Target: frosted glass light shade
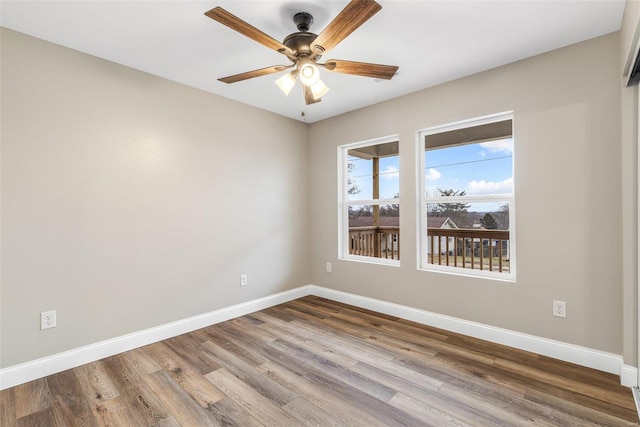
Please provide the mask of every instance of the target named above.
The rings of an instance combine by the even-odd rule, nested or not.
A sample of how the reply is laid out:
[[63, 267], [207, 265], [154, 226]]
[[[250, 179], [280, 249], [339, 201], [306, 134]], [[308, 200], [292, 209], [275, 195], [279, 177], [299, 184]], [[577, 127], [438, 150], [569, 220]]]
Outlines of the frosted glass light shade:
[[320, 78], [320, 74], [318, 68], [314, 65], [312, 61], [308, 60], [303, 60], [299, 67], [299, 74], [301, 83], [306, 86], [311, 86], [315, 84]]
[[311, 86], [311, 89], [314, 99], [319, 99], [326, 94], [329, 90], [329, 89], [326, 85], [322, 80], [318, 79], [316, 83]]
[[293, 71], [282, 76], [274, 82], [278, 85], [278, 86], [283, 92], [284, 94], [288, 96], [294, 86], [296, 81]]

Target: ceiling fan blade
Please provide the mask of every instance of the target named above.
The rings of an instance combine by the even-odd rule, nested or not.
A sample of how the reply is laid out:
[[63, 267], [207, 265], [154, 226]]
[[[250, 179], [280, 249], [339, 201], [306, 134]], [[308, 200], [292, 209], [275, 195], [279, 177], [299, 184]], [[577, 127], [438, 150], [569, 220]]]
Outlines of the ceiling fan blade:
[[303, 85], [304, 92], [304, 96], [306, 105], [309, 105], [314, 103], [321, 102], [320, 98], [316, 99], [313, 95], [313, 93], [310, 87], [305, 85]]
[[387, 65], [368, 63], [340, 60], [329, 60], [322, 66], [329, 71], [341, 73], [389, 80], [395, 75], [399, 67]]
[[218, 80], [225, 83], [233, 83], [249, 79], [282, 71], [290, 67], [278, 65], [250, 71], [226, 77], [220, 78]]
[[292, 54], [291, 50], [280, 42], [256, 28], [250, 24], [242, 20], [224, 9], [218, 6], [204, 13], [206, 16], [238, 32], [271, 49], [287, 55]]
[[314, 47], [313, 49], [316, 56], [330, 50], [338, 44], [359, 27], [379, 11], [382, 7], [374, 0], [352, 0], [328, 25], [318, 36], [313, 43]]

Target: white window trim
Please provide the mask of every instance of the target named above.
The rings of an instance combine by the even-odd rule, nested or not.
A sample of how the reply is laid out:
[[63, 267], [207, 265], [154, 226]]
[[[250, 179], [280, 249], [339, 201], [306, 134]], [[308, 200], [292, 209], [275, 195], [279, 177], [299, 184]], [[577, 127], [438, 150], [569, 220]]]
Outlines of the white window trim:
[[485, 278], [516, 283], [516, 229], [515, 214], [516, 210], [515, 197], [515, 166], [516, 145], [514, 144], [512, 163], [512, 176], [514, 180], [514, 192], [508, 195], [494, 195], [451, 197], [430, 197], [428, 202], [464, 202], [468, 203], [493, 201], [503, 201], [509, 204], [509, 221], [510, 269], [509, 273], [436, 265], [427, 262], [427, 242], [426, 233], [422, 233], [426, 228], [427, 201], [424, 175], [425, 171], [425, 154], [424, 141], [426, 136], [444, 132], [506, 120], [512, 120], [513, 126], [512, 138], [515, 142], [515, 134], [514, 111], [508, 111], [499, 113], [418, 130], [416, 134], [417, 186], [417, 201], [416, 212], [418, 232], [416, 236], [417, 270], [423, 271], [444, 273], [475, 278]]
[[351, 255], [346, 247], [346, 245], [349, 240], [349, 232], [348, 225], [349, 223], [347, 206], [352, 205], [379, 204], [377, 205], [394, 204], [400, 204], [400, 198], [394, 199], [373, 199], [350, 201], [348, 199], [347, 187], [348, 173], [347, 166], [348, 150], [373, 145], [382, 144], [399, 141], [399, 134], [395, 134], [379, 138], [337, 146], [338, 172], [338, 258], [340, 260], [361, 262], [373, 264], [393, 266], [399, 267], [401, 261], [397, 260], [357, 255]]

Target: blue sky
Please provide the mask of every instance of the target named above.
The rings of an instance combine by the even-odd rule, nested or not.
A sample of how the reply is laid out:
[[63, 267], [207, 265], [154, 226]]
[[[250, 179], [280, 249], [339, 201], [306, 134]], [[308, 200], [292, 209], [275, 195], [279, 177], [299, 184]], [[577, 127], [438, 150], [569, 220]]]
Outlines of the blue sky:
[[[431, 150], [425, 152], [425, 186], [427, 193], [437, 195], [437, 189], [454, 189], [460, 191], [466, 191], [467, 195], [504, 194], [512, 193], [513, 189], [512, 160], [513, 144], [511, 139], [493, 141]], [[394, 198], [399, 192], [399, 156], [380, 158], [380, 169], [381, 173], [380, 184], [380, 198]], [[358, 194], [350, 196], [350, 200], [372, 199], [372, 161], [351, 157], [349, 160], [354, 166], [348, 177], [353, 181], [357, 183], [361, 190]]]
[[[394, 199], [399, 192], [399, 156], [381, 158], [379, 166], [380, 172], [380, 199]], [[349, 200], [355, 200], [372, 199], [372, 161], [362, 159], [355, 157], [350, 157], [349, 160], [353, 165], [354, 169], [349, 174], [349, 178], [358, 185], [361, 191], [357, 194], [349, 196]]]
[[512, 162], [513, 144], [512, 139], [500, 140], [425, 151], [425, 187], [428, 195], [438, 195], [437, 189], [452, 189], [460, 191], [466, 191], [466, 195], [505, 194], [513, 193], [513, 183]]

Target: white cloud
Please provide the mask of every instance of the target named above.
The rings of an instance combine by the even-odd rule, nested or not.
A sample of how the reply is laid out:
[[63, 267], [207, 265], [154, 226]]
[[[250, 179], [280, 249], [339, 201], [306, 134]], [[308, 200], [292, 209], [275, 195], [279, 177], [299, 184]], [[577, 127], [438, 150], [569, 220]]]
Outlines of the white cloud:
[[389, 179], [398, 179], [399, 177], [399, 170], [396, 166], [389, 165], [380, 173], [382, 177]]
[[496, 182], [483, 180], [479, 181], [474, 180], [469, 183], [468, 188], [468, 195], [489, 194], [498, 194], [513, 193], [513, 178], [509, 178], [502, 181]]
[[[481, 147], [486, 150], [493, 153], [502, 153], [511, 154], [513, 151], [513, 140], [510, 138], [506, 139], [498, 140], [480, 143]], [[483, 156], [485, 154], [480, 154]]]
[[433, 168], [429, 168], [426, 174], [425, 175], [425, 179], [427, 182], [431, 181], [435, 181], [441, 178], [442, 174], [437, 170]]

